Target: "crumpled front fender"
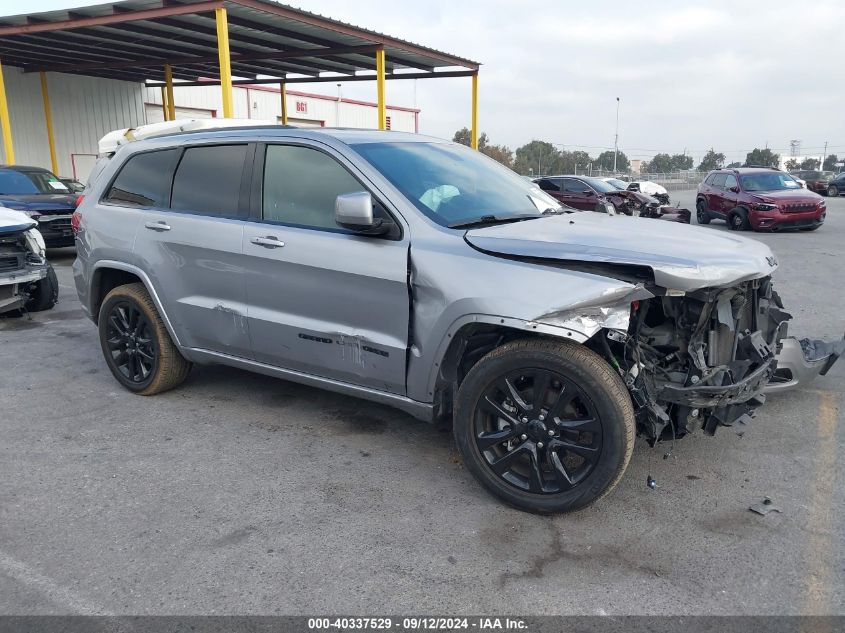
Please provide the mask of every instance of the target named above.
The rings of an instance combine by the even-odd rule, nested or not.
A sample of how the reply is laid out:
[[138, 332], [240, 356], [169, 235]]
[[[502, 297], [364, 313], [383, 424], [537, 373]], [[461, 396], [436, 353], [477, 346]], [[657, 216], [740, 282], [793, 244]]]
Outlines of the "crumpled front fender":
[[820, 375], [825, 375], [837, 360], [845, 351], [845, 338], [834, 342], [826, 342], [819, 340], [789, 338], [781, 339], [782, 348], [777, 355], [777, 370], [773, 378], [764, 389], [764, 393], [779, 393], [792, 390], [800, 385], [805, 385]]

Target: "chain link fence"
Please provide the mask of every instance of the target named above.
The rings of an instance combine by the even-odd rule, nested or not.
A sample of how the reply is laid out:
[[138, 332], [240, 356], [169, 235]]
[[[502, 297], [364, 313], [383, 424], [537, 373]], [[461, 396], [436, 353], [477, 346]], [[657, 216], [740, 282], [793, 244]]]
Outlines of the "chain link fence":
[[606, 170], [596, 169], [587, 169], [579, 173], [579, 175], [603, 178], [607, 177], [620, 178], [627, 181], [644, 180], [655, 182], [664, 187], [669, 191], [678, 191], [696, 189], [706, 176], [708, 172], [688, 171], [684, 171], [660, 173], [623, 174]]

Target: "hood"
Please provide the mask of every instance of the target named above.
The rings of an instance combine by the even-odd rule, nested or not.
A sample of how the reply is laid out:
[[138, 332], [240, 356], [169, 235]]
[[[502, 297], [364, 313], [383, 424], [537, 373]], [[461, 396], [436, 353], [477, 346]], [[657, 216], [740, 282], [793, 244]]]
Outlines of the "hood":
[[0, 207], [0, 234], [14, 233], [28, 230], [37, 226], [37, 222], [22, 212], [12, 210]]
[[0, 205], [8, 208], [25, 211], [35, 211], [43, 212], [75, 210], [77, 196], [72, 194], [30, 194], [22, 195], [0, 194]]
[[803, 188], [798, 189], [792, 189], [763, 192], [747, 192], [752, 196], [763, 202], [769, 202], [773, 203], [795, 201], [816, 203], [824, 198], [816, 193]]
[[544, 217], [538, 219], [469, 230], [465, 237], [468, 243], [479, 250], [494, 254], [577, 262], [615, 263], [650, 267], [656, 283], [663, 288], [690, 291], [707, 287], [719, 287], [769, 275], [777, 268], [777, 262], [768, 246], [752, 239], [679, 223], [657, 222], [651, 219], [590, 213], [581, 213]]

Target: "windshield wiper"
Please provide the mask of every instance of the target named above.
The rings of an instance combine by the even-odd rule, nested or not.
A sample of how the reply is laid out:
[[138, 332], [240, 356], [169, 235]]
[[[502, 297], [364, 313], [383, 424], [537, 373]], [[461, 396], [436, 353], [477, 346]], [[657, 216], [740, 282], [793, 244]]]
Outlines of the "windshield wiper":
[[543, 216], [539, 214], [530, 214], [526, 215], [505, 216], [485, 215], [475, 218], [455, 222], [448, 225], [448, 228], [462, 228], [481, 225], [518, 222], [525, 220], [535, 219]]

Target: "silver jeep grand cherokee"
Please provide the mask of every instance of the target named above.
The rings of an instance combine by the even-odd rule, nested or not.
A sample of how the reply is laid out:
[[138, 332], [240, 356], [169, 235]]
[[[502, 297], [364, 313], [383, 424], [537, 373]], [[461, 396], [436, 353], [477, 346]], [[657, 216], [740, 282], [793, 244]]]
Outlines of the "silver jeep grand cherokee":
[[117, 380], [131, 391], [147, 396], [177, 387], [195, 364], [226, 364], [393, 405], [423, 420], [450, 419], [465, 464], [485, 487], [507, 502], [532, 512], [562, 512], [580, 509], [608, 493], [625, 472], [637, 432], [652, 443], [702, 429], [706, 434], [748, 418], [765, 400], [764, 388], [784, 388], [829, 368], [844, 345], [784, 338], [789, 318], [769, 279], [778, 264], [767, 246], [750, 239], [679, 224], [570, 211], [529, 182], [481, 154], [452, 143], [418, 135], [352, 130], [312, 130], [267, 126], [173, 134], [123, 144], [105, 164], [75, 214], [78, 256], [73, 269], [80, 300], [97, 327], [105, 360]]

